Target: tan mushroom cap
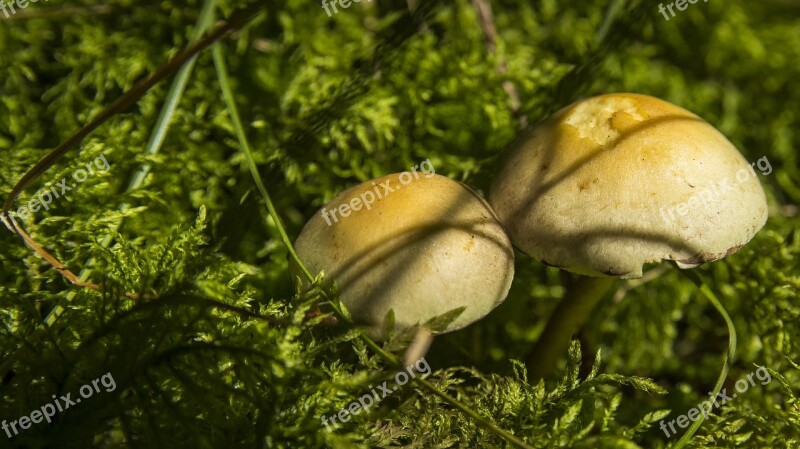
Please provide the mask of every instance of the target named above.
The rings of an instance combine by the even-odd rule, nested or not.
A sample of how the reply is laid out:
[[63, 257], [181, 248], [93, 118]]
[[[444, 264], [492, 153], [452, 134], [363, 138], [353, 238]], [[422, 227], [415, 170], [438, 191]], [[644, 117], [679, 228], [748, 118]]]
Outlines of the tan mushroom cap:
[[720, 132], [693, 113], [657, 98], [635, 94], [609, 94], [581, 100], [558, 111], [533, 129], [503, 164], [493, 183], [488, 199], [516, 247], [537, 259], [579, 274], [619, 276], [626, 278], [642, 277], [642, 264], [674, 259], [681, 268], [689, 268], [730, 255], [747, 242], [767, 221], [767, 205], [765, 195], [754, 170], [737, 150]]
[[[465, 310], [447, 327], [446, 331], [459, 329], [485, 316], [506, 298], [513, 276], [514, 253], [510, 241], [486, 202], [462, 184], [440, 175], [416, 173], [416, 178], [407, 173], [408, 177], [392, 174], [356, 186], [340, 194], [309, 220], [295, 243], [298, 254], [313, 274], [325, 270], [326, 282], [337, 282], [341, 299], [356, 321], [371, 327], [374, 334], [380, 335], [384, 327], [384, 319], [391, 308], [394, 312], [396, 327], [400, 329], [419, 324], [463, 306]], [[336, 213], [337, 221], [323, 218], [322, 212], [341, 208], [346, 204], [351, 209]], [[375, 199], [368, 209], [364, 206], [371, 196]]]

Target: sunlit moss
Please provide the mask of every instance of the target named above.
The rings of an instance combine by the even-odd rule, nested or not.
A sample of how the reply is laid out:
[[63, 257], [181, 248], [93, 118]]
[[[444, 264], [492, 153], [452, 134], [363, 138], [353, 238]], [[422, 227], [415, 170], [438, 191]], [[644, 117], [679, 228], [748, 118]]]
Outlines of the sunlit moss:
[[[602, 42], [597, 34], [613, 2], [494, 1], [497, 53], [489, 56], [471, 1], [432, 2], [419, 22], [409, 20], [407, 1], [356, 2], [329, 19], [318, 3], [291, 0], [272, 4], [242, 32], [223, 42], [239, 105], [261, 173], [292, 236], [322, 204], [347, 187], [376, 176], [401, 171], [429, 157], [438, 172], [485, 190], [497, 159], [520, 131], [502, 82], [513, 81], [529, 123], [580, 97], [619, 90], [655, 95], [690, 109], [720, 129], [751, 160], [767, 155], [775, 171], [761, 178], [770, 199], [771, 216], [764, 230], [734, 256], [700, 269], [727, 307], [739, 330], [739, 352], [730, 374], [732, 383], [764, 364], [775, 372], [774, 381], [738, 397], [702, 427], [691, 447], [794, 447], [800, 436], [795, 428], [800, 332], [800, 270], [798, 124], [800, 109], [800, 10], [792, 2], [699, 2], [667, 23], [652, 2], [624, 2]], [[319, 422], [394, 373], [343, 328], [331, 324], [317, 294], [295, 295], [275, 223], [267, 219], [238, 146], [209, 53], [201, 54], [159, 154], [142, 154], [169, 86], [162, 82], [133, 107], [113, 118], [24, 192], [18, 206], [102, 153], [111, 165], [109, 173], [91, 177], [52, 207], [23, 222], [34, 238], [74, 271], [92, 267], [91, 279], [107, 288], [105, 295], [71, 286], [8, 231], [0, 233], [0, 362], [11, 364], [0, 375], [0, 419], [13, 420], [107, 372], [113, 373], [118, 389], [61, 415], [54, 425], [36, 425], [11, 442], [0, 432], [0, 447], [213, 447], [502, 447], [507, 444], [433, 396], [408, 386], [367, 415], [360, 414], [331, 434]], [[535, 447], [663, 447], [674, 442], [657, 429], [660, 418], [682, 414], [706, 397], [718, 373], [726, 345], [725, 324], [674, 268], [602, 305], [581, 335], [583, 358], [575, 346], [568, 364], [544, 384], [528, 385], [514, 359], [522, 360], [562, 292], [557, 272], [520, 255], [511, 294], [502, 306], [482, 321], [459, 332], [437, 338], [429, 355], [435, 383]], [[0, 187], [6, 193], [35, 162], [187, 42], [201, 4], [118, 1], [42, 15], [67, 3], [51, 0], [28, 7], [23, 18], [0, 22]], [[127, 190], [130, 177], [144, 163], [152, 172], [140, 188]], [[589, 372], [597, 349], [603, 356], [591, 380], [578, 379], [578, 364]], [[58, 306], [64, 310], [47, 334], [36, 328]], [[243, 5], [224, 1], [220, 17]], [[115, 239], [107, 250], [99, 244], [110, 233]], [[146, 299], [129, 299], [123, 292], [141, 293]]]

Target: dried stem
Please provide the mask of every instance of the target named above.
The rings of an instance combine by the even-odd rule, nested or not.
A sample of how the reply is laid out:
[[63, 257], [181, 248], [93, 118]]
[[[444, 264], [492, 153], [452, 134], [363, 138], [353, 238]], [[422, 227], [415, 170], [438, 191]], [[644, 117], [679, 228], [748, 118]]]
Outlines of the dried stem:
[[[478, 15], [479, 22], [485, 38], [488, 52], [493, 55], [496, 53], [496, 41], [497, 31], [494, 23], [492, 10], [488, 0], [472, 0], [473, 5]], [[520, 113], [521, 104], [516, 87], [510, 80], [505, 80], [502, 85], [510, 99], [510, 109], [512, 113], [517, 119], [520, 131], [527, 126], [527, 118]], [[507, 62], [504, 58], [500, 58], [499, 62], [498, 73], [505, 76], [507, 73]]]
[[[212, 44], [231, 31], [239, 28], [251, 20], [264, 5], [259, 3], [236, 13], [228, 20], [222, 22], [208, 34], [176, 55], [147, 78], [137, 84], [110, 105], [91, 121], [46, 155], [16, 183], [3, 205], [2, 212], [2, 220], [11, 231], [21, 236], [23, 240], [57, 270], [65, 279], [77, 286], [101, 290], [98, 285], [83, 281], [39, 245], [25, 232], [23, 228], [15, 223], [9, 214], [9, 210], [23, 189], [38, 178], [96, 129], [111, 118], [134, 104], [158, 83], [174, 74], [198, 53]], [[128, 293], [127, 296], [138, 298], [138, 294]]]

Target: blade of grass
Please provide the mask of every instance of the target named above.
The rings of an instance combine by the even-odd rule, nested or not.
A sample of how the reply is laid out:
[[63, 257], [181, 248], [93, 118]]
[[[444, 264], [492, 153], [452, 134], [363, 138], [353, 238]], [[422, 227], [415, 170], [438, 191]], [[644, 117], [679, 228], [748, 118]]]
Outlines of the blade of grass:
[[602, 23], [595, 36], [595, 39], [598, 44], [602, 42], [605, 38], [619, 11], [622, 6], [622, 0], [613, 0], [609, 6], [607, 10]]
[[[6, 200], [0, 213], [0, 219], [12, 233], [18, 234], [29, 247], [46, 260], [55, 260], [58, 264], [49, 263], [66, 279], [75, 285], [101, 290], [97, 284], [83, 282], [42, 247], [29, 238], [26, 241], [24, 229], [16, 224], [9, 213], [9, 209], [24, 188], [39, 177], [62, 158], [65, 154], [79, 145], [81, 141], [109, 119], [134, 104], [159, 82], [173, 74], [198, 53], [231, 31], [238, 29], [253, 19], [265, 4], [258, 3], [236, 12], [227, 21], [223, 21], [197, 42], [181, 51], [144, 80], [138, 83], [107, 107], [91, 121], [46, 155], [15, 184]], [[8, 363], [4, 363], [0, 368], [5, 368]]]
[[[275, 223], [281, 238], [291, 256], [297, 264], [309, 282], [314, 283], [314, 277], [301, 261], [294, 248], [286, 232], [281, 219], [276, 210], [269, 194], [263, 183], [254, 160], [251, 149], [238, 113], [235, 100], [221, 46], [218, 42], [212, 46], [212, 54], [224, 100], [230, 115], [241, 149], [245, 156], [250, 172], [259, 191], [265, 203], [270, 216]], [[533, 449], [522, 440], [483, 417], [456, 399], [441, 391], [432, 383], [418, 377], [413, 379], [422, 387], [470, 417], [488, 431], [494, 433], [514, 446], [523, 449]], [[362, 332], [359, 332], [359, 338], [389, 364], [395, 367], [402, 367], [399, 359], [392, 354], [387, 352], [374, 341]], [[338, 317], [352, 327], [355, 327], [354, 323], [349, 319], [323, 289], [319, 289], [323, 296], [331, 305]]]
[[175, 73], [190, 59], [229, 32], [239, 28], [251, 20], [266, 4], [257, 3], [232, 15], [230, 19], [221, 23], [213, 30], [196, 43], [184, 49], [159, 68], [151, 75], [138, 83], [107, 107], [91, 121], [46, 155], [16, 183], [3, 205], [2, 214], [7, 215], [9, 209], [21, 191], [58, 161], [68, 152], [78, 146], [80, 142], [113, 116], [123, 111], [138, 101], [154, 86], [159, 82]]
[[[179, 70], [168, 91], [165, 101], [145, 150], [149, 154], [154, 154], [159, 151], [167, 132], [170, 121], [180, 101], [197, 58], [196, 54], [184, 65]], [[206, 0], [203, 5], [197, 22], [191, 37], [191, 42], [197, 42], [209, 28], [213, 25], [216, 0]], [[65, 310], [63, 304], [71, 302], [78, 293], [74, 291], [70, 291], [63, 300], [59, 301], [45, 317], [39, 330], [52, 326]], [[127, 191], [137, 188], [142, 184], [150, 170], [149, 166], [145, 164], [134, 174], [128, 186]], [[92, 273], [93, 259], [88, 259], [86, 268], [82, 269], [77, 279], [76, 286], [87, 282]], [[101, 241], [101, 247], [107, 247], [112, 243], [114, 235], [121, 225], [123, 217], [118, 223], [114, 225]], [[4, 372], [16, 359], [16, 353], [5, 360], [0, 368], [0, 373]], [[122, 204], [119, 209], [124, 212], [129, 208], [129, 204]], [[59, 262], [49, 262], [58, 268]]]
[[[169, 128], [171, 119], [181, 99], [197, 59], [196, 54], [179, 70], [169, 89], [145, 150], [145, 154], [157, 154], [160, 150]], [[202, 7], [200, 15], [191, 38], [191, 42], [196, 42], [212, 26], [214, 19], [214, 10], [216, 6], [216, 0], [206, 0]], [[133, 175], [126, 190], [131, 191], [141, 186], [149, 173], [151, 167], [147, 164], [143, 164]], [[113, 225], [100, 243], [101, 247], [107, 247], [112, 243], [117, 230], [121, 227], [124, 216], [117, 223]], [[58, 305], [45, 317], [45, 324], [51, 326], [62, 312], [64, 308]], [[82, 269], [79, 276], [80, 281], [86, 281], [92, 273], [91, 265], [93, 265], [94, 259], [89, 259], [86, 264], [87, 268]], [[122, 212], [128, 211], [130, 205], [124, 202], [118, 209]], [[78, 293], [73, 291], [67, 295], [67, 302], [71, 301]]]
[[[704, 282], [697, 273], [689, 270], [681, 270], [681, 272], [691, 279], [698, 287], [700, 291], [710, 302], [725, 320], [729, 336], [729, 343], [723, 366], [712, 392], [715, 399], [718, 395], [726, 379], [734, 358], [737, 344], [737, 334], [733, 323], [724, 306], [719, 300], [714, 293]], [[687, 430], [672, 449], [681, 449], [689, 442], [704, 420], [704, 415], [701, 415]]]

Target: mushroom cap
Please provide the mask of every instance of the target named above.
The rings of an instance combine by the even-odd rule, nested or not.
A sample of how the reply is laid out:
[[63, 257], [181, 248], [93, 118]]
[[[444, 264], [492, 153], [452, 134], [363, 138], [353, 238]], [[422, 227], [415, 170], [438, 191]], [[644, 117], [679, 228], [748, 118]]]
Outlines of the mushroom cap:
[[599, 276], [641, 277], [643, 264], [673, 259], [681, 268], [689, 268], [730, 255], [751, 239], [764, 224], [768, 215], [765, 194], [752, 167], [723, 135], [695, 114], [663, 100], [640, 94], [608, 94], [581, 100], [561, 109], [532, 129], [505, 160], [492, 185], [489, 200], [515, 246], [529, 255], [548, 264], [581, 274]]
[[[444, 330], [449, 331], [461, 328], [485, 316], [505, 299], [512, 281], [514, 255], [511, 243], [488, 204], [466, 186], [443, 176], [416, 173], [416, 180], [407, 173], [388, 175], [353, 187], [338, 195], [308, 221], [295, 243], [297, 253], [311, 272], [326, 271], [325, 282], [336, 281], [342, 301], [356, 322], [369, 326], [372, 334], [380, 336], [385, 330], [384, 320], [390, 309], [394, 312], [395, 326], [400, 329], [419, 324], [461, 307], [466, 307]], [[347, 204], [352, 208], [344, 217], [337, 210], [336, 221], [323, 219], [322, 212], [340, 208]], [[370, 197], [375, 201], [366, 209], [366, 204]], [[388, 193], [382, 186], [395, 190]]]

